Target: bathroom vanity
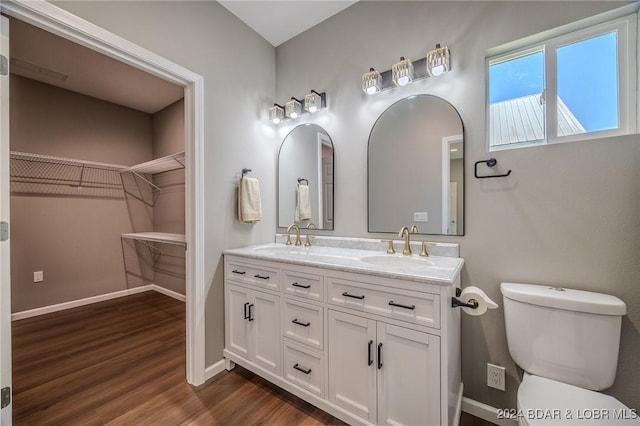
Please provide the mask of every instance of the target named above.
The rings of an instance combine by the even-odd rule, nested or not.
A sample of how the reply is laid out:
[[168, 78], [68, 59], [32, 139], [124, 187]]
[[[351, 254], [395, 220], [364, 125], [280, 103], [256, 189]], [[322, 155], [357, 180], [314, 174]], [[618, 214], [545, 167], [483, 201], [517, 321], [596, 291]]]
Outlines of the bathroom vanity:
[[[228, 250], [224, 254], [225, 296], [225, 355], [227, 370], [238, 364], [350, 424], [458, 425], [462, 396], [460, 349], [460, 311], [451, 307], [463, 262], [457, 255], [457, 244], [430, 244], [431, 257], [409, 256], [385, 253], [386, 245], [378, 240], [350, 240], [351, 249], [343, 247], [345, 239], [316, 236], [312, 247], [271, 244]], [[449, 254], [440, 257], [433, 253]]]

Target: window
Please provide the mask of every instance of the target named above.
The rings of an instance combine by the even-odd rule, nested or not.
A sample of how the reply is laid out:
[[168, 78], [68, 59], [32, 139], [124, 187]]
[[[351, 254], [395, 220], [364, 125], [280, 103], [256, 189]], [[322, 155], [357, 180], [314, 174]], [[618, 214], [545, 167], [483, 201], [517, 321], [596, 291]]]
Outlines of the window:
[[520, 147], [628, 134], [636, 131], [636, 14], [545, 40], [487, 58], [488, 87], [487, 124], [488, 147], [490, 151]]

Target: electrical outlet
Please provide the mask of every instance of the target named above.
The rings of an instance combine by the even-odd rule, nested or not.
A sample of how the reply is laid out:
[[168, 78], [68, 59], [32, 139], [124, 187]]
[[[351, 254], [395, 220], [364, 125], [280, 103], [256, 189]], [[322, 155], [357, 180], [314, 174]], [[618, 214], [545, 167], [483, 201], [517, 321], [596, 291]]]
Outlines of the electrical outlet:
[[414, 222], [428, 222], [428, 212], [414, 212]]
[[34, 272], [33, 273], [33, 282], [35, 283], [44, 281], [43, 280], [43, 271], [36, 271]]
[[487, 366], [487, 386], [503, 391], [505, 391], [505, 368], [500, 366], [495, 365], [488, 363]]

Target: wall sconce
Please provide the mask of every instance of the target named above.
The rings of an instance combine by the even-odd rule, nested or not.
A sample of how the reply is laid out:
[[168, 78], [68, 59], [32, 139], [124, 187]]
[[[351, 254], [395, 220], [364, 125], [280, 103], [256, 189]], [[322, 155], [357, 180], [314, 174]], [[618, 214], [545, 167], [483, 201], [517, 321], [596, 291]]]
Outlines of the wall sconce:
[[269, 108], [269, 120], [273, 122], [274, 124], [278, 124], [280, 122], [284, 119], [284, 107], [275, 103], [273, 107]]
[[302, 102], [294, 97], [292, 97], [291, 100], [285, 103], [285, 117], [293, 119], [297, 118], [302, 112]]
[[305, 95], [304, 102], [304, 110], [310, 113], [314, 113], [319, 109], [326, 107], [326, 93], [319, 93], [312, 89], [309, 94]]
[[362, 89], [367, 95], [372, 95], [391, 88], [404, 86], [412, 82], [424, 79], [430, 77], [434, 77], [450, 71], [450, 50], [446, 47], [441, 47], [439, 43], [434, 50], [428, 52], [427, 57], [413, 61], [401, 57], [399, 62], [392, 65], [392, 69], [380, 73], [371, 68], [369, 72], [362, 75]]
[[404, 86], [408, 84], [413, 81], [414, 75], [414, 68], [411, 60], [407, 59], [406, 60], [404, 56], [400, 58], [400, 61], [392, 65], [392, 80], [396, 86]]
[[427, 66], [427, 73], [431, 76], [438, 76], [449, 71], [450, 69], [450, 53], [448, 47], [442, 47], [437, 43], [435, 49], [429, 52], [428, 53], [426, 58]]
[[276, 103], [269, 110], [269, 120], [275, 124], [279, 123], [285, 119], [296, 119], [304, 113], [313, 113], [323, 108], [326, 108], [326, 93], [324, 92], [320, 93], [312, 89], [308, 94], [305, 95], [303, 101], [293, 97], [285, 103], [284, 107]]
[[373, 68], [370, 68], [370, 71], [364, 74], [362, 78], [362, 89], [366, 94], [371, 95], [376, 93], [382, 90], [382, 77], [380, 73]]

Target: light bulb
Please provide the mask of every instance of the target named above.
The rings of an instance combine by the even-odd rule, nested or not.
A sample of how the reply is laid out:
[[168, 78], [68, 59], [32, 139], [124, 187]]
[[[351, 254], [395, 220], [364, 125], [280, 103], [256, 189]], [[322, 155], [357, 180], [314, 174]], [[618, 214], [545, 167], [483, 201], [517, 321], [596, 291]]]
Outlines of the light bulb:
[[407, 76], [403, 76], [403, 77], [398, 78], [397, 82], [399, 86], [404, 86], [408, 84], [409, 83], [409, 79]]
[[311, 106], [307, 109], [310, 110], [308, 111], [312, 113], [317, 111], [317, 107], [315, 106]]
[[272, 122], [275, 124], [279, 124], [280, 120], [280, 119], [276, 117], [272, 119]]
[[438, 65], [431, 69], [431, 72], [433, 76], [438, 76], [442, 74], [444, 72], [445, 68], [443, 65]]
[[366, 93], [369, 95], [373, 95], [374, 94], [378, 91], [377, 87], [373, 86], [371, 86], [366, 89]]

